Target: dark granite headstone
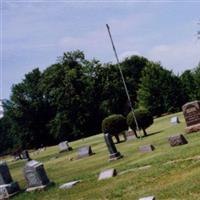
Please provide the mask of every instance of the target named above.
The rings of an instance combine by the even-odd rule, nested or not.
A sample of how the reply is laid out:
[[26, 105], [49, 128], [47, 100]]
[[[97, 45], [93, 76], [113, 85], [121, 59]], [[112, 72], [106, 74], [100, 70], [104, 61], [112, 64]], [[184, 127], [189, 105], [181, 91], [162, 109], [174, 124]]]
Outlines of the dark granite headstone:
[[172, 147], [186, 144], [188, 143], [184, 136], [182, 134], [178, 134], [180, 135], [170, 136], [168, 140], [170, 144]]
[[59, 152], [61, 153], [66, 151], [70, 151], [73, 149], [69, 146], [68, 141], [64, 141], [60, 143], [59, 142], [59, 146], [58, 144], [60, 151]]
[[22, 159], [24, 159], [30, 161], [31, 159], [29, 155], [29, 152], [27, 150], [23, 150], [25, 151], [22, 151]]
[[109, 133], [105, 133], [104, 136], [105, 141], [108, 148], [109, 153], [110, 153], [109, 157], [109, 161], [115, 160], [119, 159], [123, 157], [120, 152], [118, 152], [114, 143], [112, 139], [112, 137]]
[[50, 184], [50, 182], [45, 171], [43, 164], [37, 161], [33, 160], [27, 162], [24, 168], [24, 175], [28, 185], [27, 191], [30, 191], [43, 189]]
[[78, 159], [83, 157], [87, 157], [93, 155], [94, 153], [92, 151], [91, 146], [85, 146], [78, 149], [78, 158], [77, 156]]
[[20, 191], [18, 183], [13, 181], [9, 171], [9, 169], [6, 163], [7, 162], [1, 162], [0, 165], [0, 199], [2, 199], [9, 198], [9, 197], [14, 195]]
[[156, 149], [155, 148], [153, 145], [149, 144], [148, 145], [144, 145], [139, 147], [139, 151], [143, 153], [148, 152], [150, 152]]
[[182, 106], [182, 108], [186, 123], [187, 127], [185, 129], [187, 133], [196, 132], [200, 130], [200, 101], [195, 101], [187, 103], [186, 104]]

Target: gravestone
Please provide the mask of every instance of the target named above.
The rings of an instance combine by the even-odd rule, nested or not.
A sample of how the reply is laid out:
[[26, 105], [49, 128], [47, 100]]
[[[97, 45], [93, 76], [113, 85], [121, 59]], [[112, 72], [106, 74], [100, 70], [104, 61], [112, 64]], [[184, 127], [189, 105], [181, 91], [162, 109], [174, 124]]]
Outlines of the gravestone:
[[125, 133], [126, 135], [126, 139], [128, 140], [132, 140], [136, 139], [136, 136], [134, 132], [130, 127]]
[[81, 158], [90, 156], [94, 154], [92, 151], [91, 146], [85, 146], [78, 149], [78, 157], [76, 158], [80, 159]]
[[151, 152], [156, 149], [155, 148], [153, 145], [149, 144], [147, 145], [139, 146], [139, 151], [143, 153], [147, 152]]
[[113, 177], [117, 175], [117, 173], [116, 169], [109, 169], [102, 171], [99, 175], [99, 176], [98, 180], [102, 180], [107, 179]]
[[22, 159], [24, 159], [30, 161], [31, 159], [29, 155], [29, 152], [27, 150], [23, 150], [25, 151], [22, 151]]
[[176, 116], [175, 116], [171, 118], [170, 121], [172, 124], [176, 124], [180, 123], [179, 118]]
[[178, 135], [170, 136], [168, 139], [169, 142], [172, 147], [186, 144], [188, 143], [184, 136], [181, 134]]
[[78, 183], [81, 181], [79, 180], [75, 181], [73, 181], [66, 183], [65, 183], [60, 186], [59, 185], [59, 189], [69, 189], [73, 187]]
[[200, 130], [200, 101], [192, 101], [194, 102], [190, 102], [183, 105], [182, 108], [183, 112], [187, 127], [186, 126], [185, 130], [187, 133], [196, 132]]
[[64, 141], [60, 143], [59, 142], [59, 146], [58, 144], [60, 150], [59, 153], [61, 153], [66, 151], [70, 151], [73, 149], [69, 146], [68, 141]]
[[117, 160], [123, 157], [120, 152], [118, 152], [114, 143], [112, 139], [112, 137], [109, 133], [105, 133], [104, 136], [105, 141], [108, 148], [109, 153], [110, 153], [109, 157], [109, 161], [116, 160]]
[[7, 162], [1, 162], [0, 165], [0, 199], [4, 199], [9, 198], [9, 197], [14, 195], [19, 192], [20, 189], [18, 183], [14, 181], [13, 180], [10, 174], [9, 169], [6, 163]]
[[44, 168], [43, 164], [37, 161], [33, 160], [32, 160], [28, 162], [27, 162], [24, 168], [24, 170], [23, 172], [28, 185], [27, 191], [41, 190], [47, 187], [51, 183], [48, 178]]
[[149, 197], [145, 197], [138, 199], [141, 200], [155, 200], [155, 196], [147, 196]]

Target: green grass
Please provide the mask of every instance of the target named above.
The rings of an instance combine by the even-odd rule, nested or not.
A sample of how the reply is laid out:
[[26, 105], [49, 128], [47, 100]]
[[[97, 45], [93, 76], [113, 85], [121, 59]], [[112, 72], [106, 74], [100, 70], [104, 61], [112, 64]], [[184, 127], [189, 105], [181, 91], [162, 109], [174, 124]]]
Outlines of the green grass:
[[[44, 151], [30, 156], [33, 158], [44, 163], [45, 168], [50, 179], [55, 182], [54, 186], [50, 187], [45, 191], [36, 192], [30, 193], [22, 192], [13, 198], [15, 200], [98, 200], [108, 200], [112, 199], [119, 200], [135, 200], [145, 196], [155, 195], [156, 199], [181, 200], [200, 200], [200, 156], [199, 148], [200, 144], [200, 133], [184, 134], [189, 144], [176, 147], [170, 147], [168, 140], [168, 136], [180, 133], [184, 133], [185, 122], [181, 112], [176, 114], [166, 116], [154, 120], [154, 124], [147, 130], [149, 136], [144, 138], [121, 143], [117, 144], [117, 148], [124, 156], [124, 158], [113, 162], [108, 162], [108, 151], [103, 138], [102, 134], [97, 135], [92, 137], [70, 143], [74, 151], [58, 154], [58, 146], [49, 147]], [[14, 180], [18, 181], [22, 189], [26, 189], [26, 183], [24, 179], [22, 170], [26, 162], [22, 161], [12, 162], [10, 158], [7, 158], [9, 167]], [[70, 158], [75, 158], [77, 155], [77, 148], [85, 145], [91, 145], [92, 149], [96, 154], [90, 157], [70, 161]], [[117, 172], [122, 174], [110, 179], [98, 181], [97, 178], [100, 171], [109, 168], [115, 168]], [[83, 181], [74, 187], [68, 190], [61, 190], [57, 187], [63, 183], [80, 179]], [[152, 144], [156, 147], [155, 151], [148, 153], [139, 153], [138, 147], [144, 144]], [[176, 125], [170, 124], [170, 118], [175, 115], [178, 115], [181, 123]], [[146, 169], [141, 167], [149, 165]]]

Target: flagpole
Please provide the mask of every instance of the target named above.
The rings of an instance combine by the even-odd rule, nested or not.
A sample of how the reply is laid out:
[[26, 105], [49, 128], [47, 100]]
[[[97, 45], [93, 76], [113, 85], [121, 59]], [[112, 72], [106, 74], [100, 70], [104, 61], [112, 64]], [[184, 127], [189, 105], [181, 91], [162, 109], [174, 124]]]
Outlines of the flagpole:
[[117, 61], [117, 65], [120, 72], [121, 77], [123, 82], [124, 88], [128, 99], [129, 105], [131, 109], [131, 111], [133, 115], [134, 121], [136, 126], [136, 130], [139, 132], [140, 138], [141, 140], [141, 136], [138, 124], [134, 111], [132, 103], [130, 97], [127, 87], [124, 77], [124, 76], [121, 69], [119, 59], [117, 53], [112, 37], [110, 30], [110, 28], [108, 24], [106, 24], [106, 25], [108, 32], [111, 42], [112, 46], [115, 56], [115, 57]]

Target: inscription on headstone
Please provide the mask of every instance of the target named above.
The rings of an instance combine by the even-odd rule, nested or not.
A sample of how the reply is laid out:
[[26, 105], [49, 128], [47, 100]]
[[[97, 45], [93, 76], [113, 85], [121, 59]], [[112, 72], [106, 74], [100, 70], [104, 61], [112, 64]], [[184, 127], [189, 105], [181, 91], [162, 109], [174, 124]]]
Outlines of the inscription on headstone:
[[93, 155], [94, 153], [92, 151], [91, 146], [85, 146], [78, 149], [78, 158], [77, 156], [78, 159], [83, 157], [87, 157]]
[[7, 162], [1, 162], [0, 165], [0, 199], [4, 199], [14, 195], [20, 191], [18, 183], [13, 181], [9, 171], [9, 169], [6, 163]]
[[184, 136], [182, 134], [178, 134], [180, 135], [170, 136], [168, 140], [170, 144], [172, 147], [180, 145], [183, 145], [188, 143]]
[[200, 101], [195, 101], [187, 103], [186, 104], [182, 106], [183, 113], [185, 118], [186, 124], [187, 125], [186, 129], [185, 129], [187, 133], [199, 131], [200, 129]]
[[59, 142], [59, 146], [58, 144], [60, 151], [58, 152], [62, 153], [60, 152], [70, 151], [73, 149], [69, 146], [68, 141], [64, 141], [60, 143]]
[[27, 191], [31, 191], [39, 189], [43, 189], [44, 188], [48, 185], [50, 184], [50, 182], [48, 178], [45, 170], [43, 164], [37, 161], [33, 160], [27, 163], [24, 168], [24, 175], [28, 185]]
[[99, 176], [98, 180], [102, 180], [107, 179], [113, 177], [117, 175], [117, 173], [116, 169], [107, 169], [109, 170], [105, 170], [100, 173]]
[[153, 145], [149, 144], [147, 145], [139, 146], [139, 151], [143, 153], [146, 152], [150, 152], [154, 150], [155, 148]]

